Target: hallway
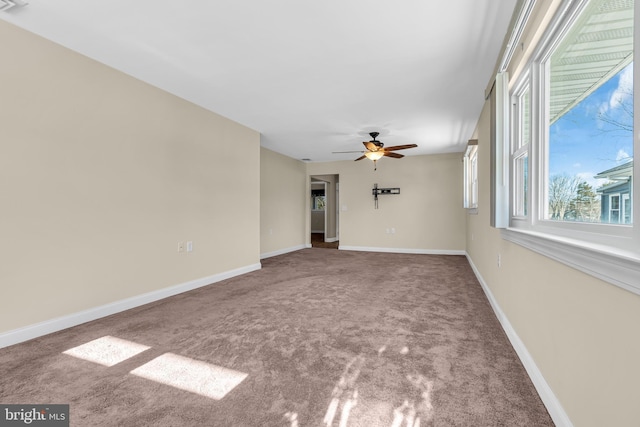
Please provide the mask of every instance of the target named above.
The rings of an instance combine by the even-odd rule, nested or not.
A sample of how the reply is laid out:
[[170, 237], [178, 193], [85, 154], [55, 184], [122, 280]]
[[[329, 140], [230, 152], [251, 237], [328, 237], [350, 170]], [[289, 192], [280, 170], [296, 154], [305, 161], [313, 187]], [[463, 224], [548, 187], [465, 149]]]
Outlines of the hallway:
[[317, 248], [323, 248], [338, 249], [339, 241], [331, 242], [324, 242], [324, 233], [311, 233], [311, 241], [312, 247]]

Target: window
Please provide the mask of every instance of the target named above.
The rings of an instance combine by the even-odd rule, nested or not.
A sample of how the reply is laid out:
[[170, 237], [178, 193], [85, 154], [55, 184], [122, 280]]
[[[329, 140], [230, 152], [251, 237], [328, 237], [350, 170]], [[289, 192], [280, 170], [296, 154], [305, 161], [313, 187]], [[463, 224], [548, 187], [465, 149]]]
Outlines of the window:
[[326, 198], [324, 190], [312, 190], [311, 207], [312, 210], [325, 210], [326, 202]]
[[[632, 225], [634, 129], [633, 116], [634, 103], [633, 78], [634, 0], [584, 0], [565, 2], [565, 7], [539, 48], [537, 55], [513, 87], [510, 97], [511, 106], [510, 171], [511, 227], [524, 220], [530, 226], [537, 223], [563, 235], [569, 229], [561, 223], [617, 224]], [[614, 231], [610, 228], [588, 229], [592, 233], [625, 235], [624, 231]], [[527, 220], [532, 203], [536, 208], [535, 217]], [[536, 194], [531, 193], [531, 178], [537, 181]], [[536, 151], [532, 154], [532, 135], [536, 135]], [[533, 159], [537, 167], [536, 171], [531, 170]]]
[[464, 207], [474, 211], [478, 208], [478, 173], [477, 150], [477, 140], [470, 140], [467, 147], [463, 160], [464, 164]]
[[508, 121], [508, 138], [500, 143], [508, 165], [509, 187], [509, 227], [502, 233], [505, 238], [640, 294], [640, 225], [633, 206], [639, 195], [633, 180], [638, 168], [632, 159], [640, 147], [639, 120], [633, 109], [640, 104], [633, 85], [640, 80], [639, 71], [634, 68], [634, 50], [640, 35], [633, 32], [639, 13], [632, 0], [563, 0], [527, 63], [513, 67], [519, 74], [509, 81], [508, 107], [503, 114], [495, 113]]
[[[558, 221], [603, 222], [598, 203], [602, 200], [596, 193], [608, 184], [596, 178], [601, 172], [629, 162], [633, 156], [633, 0], [590, 0], [578, 11], [575, 18], [564, 30], [564, 34], [556, 40], [556, 46], [549, 50], [549, 56], [541, 64], [548, 91], [543, 97], [546, 160], [546, 199], [544, 219]], [[619, 208], [610, 211], [609, 223], [619, 223]], [[610, 199], [619, 205], [619, 197]], [[591, 209], [584, 209], [586, 205], [593, 205]]]
[[609, 217], [608, 222], [613, 223], [620, 223], [620, 194], [617, 195], [610, 195], [610, 200]]
[[530, 92], [528, 74], [522, 80], [521, 86], [517, 88], [512, 97], [512, 108], [511, 117], [513, 117], [510, 157], [510, 166], [513, 171], [511, 188], [512, 188], [511, 194], [512, 216], [516, 218], [522, 218], [527, 216], [528, 212], [528, 190], [529, 150], [531, 138], [531, 123]]
[[621, 221], [625, 224], [631, 224], [631, 207], [630, 194], [623, 194], [622, 197], [622, 203], [623, 221]]

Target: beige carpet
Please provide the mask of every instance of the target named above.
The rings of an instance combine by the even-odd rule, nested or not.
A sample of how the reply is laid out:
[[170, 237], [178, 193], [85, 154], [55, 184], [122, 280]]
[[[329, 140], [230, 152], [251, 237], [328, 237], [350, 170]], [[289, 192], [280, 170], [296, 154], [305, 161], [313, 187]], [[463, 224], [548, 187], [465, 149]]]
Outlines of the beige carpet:
[[263, 260], [262, 270], [8, 348], [0, 349], [0, 403], [70, 403], [71, 426], [365, 426], [369, 427], [480, 426], [553, 426], [552, 422], [507, 339], [464, 257], [348, 252], [313, 248]]

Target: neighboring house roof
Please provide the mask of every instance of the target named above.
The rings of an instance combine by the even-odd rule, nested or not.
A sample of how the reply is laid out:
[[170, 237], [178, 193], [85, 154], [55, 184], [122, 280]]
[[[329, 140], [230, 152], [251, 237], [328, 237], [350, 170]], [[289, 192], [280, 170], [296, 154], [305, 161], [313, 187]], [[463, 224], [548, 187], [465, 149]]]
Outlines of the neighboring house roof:
[[627, 179], [633, 176], [633, 166], [634, 162], [632, 160], [612, 168], [604, 171], [597, 174], [594, 178], [599, 179], [624, 180], [628, 180]]
[[600, 179], [607, 179], [614, 182], [608, 182], [597, 189], [597, 193], [606, 193], [621, 190], [626, 190], [630, 188], [629, 183], [632, 179], [633, 175], [633, 160], [627, 162], [604, 171], [598, 174], [593, 178]]

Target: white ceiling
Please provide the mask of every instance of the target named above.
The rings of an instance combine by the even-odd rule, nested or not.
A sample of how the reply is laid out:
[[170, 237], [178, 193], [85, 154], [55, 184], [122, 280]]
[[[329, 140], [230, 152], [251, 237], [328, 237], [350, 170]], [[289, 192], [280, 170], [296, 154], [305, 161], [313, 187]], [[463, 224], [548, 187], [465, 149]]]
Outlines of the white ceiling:
[[356, 154], [332, 154], [332, 151], [360, 150], [370, 131], [378, 131], [386, 146], [416, 143], [420, 147], [402, 152], [407, 155], [461, 152], [472, 134], [484, 101], [484, 91], [495, 64], [517, 0], [492, 0], [332, 0], [311, 2], [306, 0], [196, 0], [188, 2], [161, 0], [30, 0], [28, 5], [0, 13], [0, 18], [31, 31], [260, 132], [262, 146], [294, 158], [315, 161], [348, 160]]

